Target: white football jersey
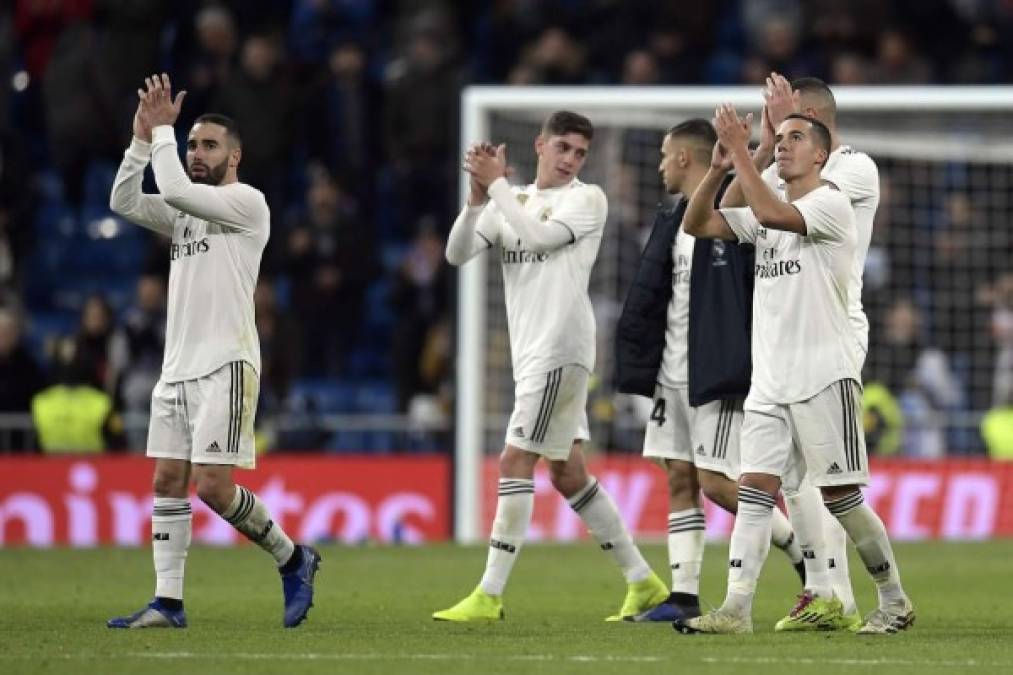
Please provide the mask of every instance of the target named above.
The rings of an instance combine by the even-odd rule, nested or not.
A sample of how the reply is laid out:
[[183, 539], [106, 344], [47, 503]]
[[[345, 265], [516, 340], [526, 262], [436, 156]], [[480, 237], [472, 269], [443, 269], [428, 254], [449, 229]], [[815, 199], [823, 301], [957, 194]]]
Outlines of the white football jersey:
[[672, 250], [673, 261], [672, 296], [667, 309], [666, 340], [658, 380], [660, 384], [670, 388], [682, 388], [688, 386], [687, 360], [688, 354], [689, 292], [695, 237], [684, 232], [680, 226]]
[[[849, 317], [859, 336], [863, 352], [867, 353], [869, 323], [862, 304], [863, 272], [872, 235], [875, 215], [880, 199], [880, 187], [878, 169], [875, 163], [867, 154], [857, 151], [846, 145], [840, 145], [830, 155], [821, 173], [822, 178], [835, 184], [849, 199], [855, 214], [857, 233], [856, 251], [849, 300]], [[784, 199], [784, 182], [777, 176], [775, 163], [764, 171], [764, 178]]]
[[510, 189], [527, 213], [542, 222], [554, 221], [565, 225], [572, 234], [573, 242], [548, 253], [530, 251], [516, 234], [493, 200], [485, 206], [476, 226], [476, 232], [492, 246], [498, 245], [503, 275], [514, 380], [544, 373], [565, 365], [575, 364], [594, 371], [596, 325], [588, 291], [589, 278], [598, 253], [607, 214], [607, 198], [599, 187], [575, 179], [560, 188], [539, 190], [534, 184]]
[[863, 354], [849, 318], [849, 296], [856, 243], [855, 217], [848, 198], [839, 191], [825, 184], [792, 203], [802, 215], [807, 228], [806, 236], [762, 227], [749, 207], [720, 210], [738, 240], [756, 245], [755, 284], [753, 300], [752, 350], [753, 370], [749, 399], [766, 403], [785, 404], [807, 400], [837, 380], [852, 379], [859, 381]]
[[[161, 378], [169, 383], [195, 379], [212, 373], [229, 362], [245, 361], [260, 374], [261, 364], [259, 340], [255, 322], [253, 297], [263, 251], [270, 234], [270, 213], [263, 194], [251, 186], [238, 182], [216, 187], [191, 182], [182, 168], [171, 126], [156, 127], [151, 145], [135, 139], [125, 154], [114, 182], [111, 200], [112, 210], [128, 219], [171, 238], [166, 341]], [[161, 195], [144, 195], [141, 190], [143, 171], [150, 158]]]

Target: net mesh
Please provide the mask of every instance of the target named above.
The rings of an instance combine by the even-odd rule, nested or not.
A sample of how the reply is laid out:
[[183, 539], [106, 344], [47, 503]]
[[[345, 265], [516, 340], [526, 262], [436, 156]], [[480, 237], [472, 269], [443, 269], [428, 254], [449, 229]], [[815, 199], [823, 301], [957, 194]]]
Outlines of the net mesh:
[[[839, 112], [838, 124], [842, 141], [874, 157], [881, 174], [881, 200], [866, 266], [863, 299], [870, 322], [870, 349], [864, 372], [867, 396], [866, 431], [871, 453], [928, 456], [983, 452], [978, 426], [983, 411], [1013, 399], [1013, 242], [1010, 225], [1013, 175], [1013, 123], [1007, 114], [959, 111], [942, 113]], [[597, 322], [598, 359], [588, 407], [593, 447], [609, 451], [640, 451], [647, 401], [614, 395], [613, 329], [658, 205], [664, 198], [657, 169], [663, 130], [690, 117], [709, 118], [713, 110], [586, 110], [595, 125], [595, 140], [581, 179], [602, 186], [609, 200], [609, 215], [590, 289]], [[487, 256], [487, 328], [485, 346], [485, 448], [489, 453], [499, 451], [514, 398], [501, 272], [497, 256]], [[489, 116], [490, 141], [506, 142], [515, 182], [530, 182], [536, 169], [533, 141], [549, 109], [494, 111]]]

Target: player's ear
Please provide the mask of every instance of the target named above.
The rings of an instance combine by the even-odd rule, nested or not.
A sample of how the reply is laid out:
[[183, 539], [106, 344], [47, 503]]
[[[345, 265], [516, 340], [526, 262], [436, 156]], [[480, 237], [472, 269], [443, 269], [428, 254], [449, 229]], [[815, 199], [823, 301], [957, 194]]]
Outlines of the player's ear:
[[691, 154], [686, 147], [680, 147], [677, 152], [676, 157], [677, 165], [681, 168], [685, 168], [690, 165], [691, 159]]
[[233, 167], [233, 168], [237, 167], [240, 162], [242, 152], [241, 147], [235, 147], [230, 151], [229, 166]]
[[536, 136], [534, 143], [534, 147], [536, 154], [540, 156], [542, 152], [545, 145], [545, 140], [542, 134]]

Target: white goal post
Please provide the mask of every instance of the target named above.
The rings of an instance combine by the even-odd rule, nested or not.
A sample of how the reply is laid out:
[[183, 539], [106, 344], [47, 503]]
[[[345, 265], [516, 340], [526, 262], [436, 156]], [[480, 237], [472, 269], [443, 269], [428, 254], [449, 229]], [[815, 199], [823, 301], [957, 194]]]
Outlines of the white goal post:
[[[884, 87], [833, 87], [841, 118], [850, 113], [880, 114], [885, 126], [866, 129], [841, 126], [846, 142], [878, 158], [880, 152], [894, 157], [935, 159], [957, 157], [968, 163], [991, 162], [1001, 165], [1013, 163], [1013, 137], [1008, 126], [979, 133], [973, 115], [994, 121], [1003, 113], [1013, 114], [1013, 87], [960, 86], [956, 87]], [[761, 99], [760, 86], [714, 87], [504, 87], [477, 86], [465, 89], [461, 104], [461, 148], [481, 139], [499, 143], [503, 138], [491, 138], [493, 115], [516, 116], [530, 126], [555, 109], [569, 109], [588, 115], [598, 130], [600, 125], [663, 130], [688, 117], [710, 117], [718, 103], [730, 102], [743, 112], [759, 112]], [[488, 309], [487, 294], [492, 265], [473, 260], [460, 268], [458, 280], [456, 406], [454, 472], [454, 539], [460, 543], [475, 543], [485, 536], [482, 512], [482, 462], [488, 453], [499, 451], [500, 447], [488, 447], [487, 372], [487, 322], [494, 318]], [[939, 127], [907, 124], [908, 117], [945, 116], [950, 122]], [[459, 203], [463, 203], [468, 192], [467, 175], [461, 174]], [[963, 119], [966, 112], [972, 121], [961, 125], [952, 122]], [[534, 138], [517, 135], [517, 142], [529, 143]], [[614, 196], [605, 188], [611, 204]], [[505, 417], [509, 409], [497, 412]]]

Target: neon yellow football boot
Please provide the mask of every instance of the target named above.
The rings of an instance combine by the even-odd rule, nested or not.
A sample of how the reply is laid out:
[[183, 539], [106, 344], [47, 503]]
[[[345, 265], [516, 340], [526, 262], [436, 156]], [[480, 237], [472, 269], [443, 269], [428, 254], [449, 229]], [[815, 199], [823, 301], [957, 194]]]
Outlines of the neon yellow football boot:
[[827, 631], [844, 629], [848, 625], [843, 614], [843, 605], [837, 597], [825, 598], [815, 596], [810, 590], [805, 590], [799, 597], [798, 602], [788, 615], [777, 622], [774, 629], [777, 632]]
[[503, 620], [505, 616], [501, 596], [492, 596], [484, 592], [480, 586], [474, 589], [471, 594], [450, 608], [432, 613], [432, 619], [440, 621], [467, 622], [493, 622]]
[[665, 583], [652, 571], [648, 577], [644, 580], [628, 584], [628, 590], [621, 608], [618, 614], [607, 617], [605, 621], [610, 622], [625, 621], [634, 621], [635, 617], [659, 605], [667, 600], [669, 596], [669, 590]]

